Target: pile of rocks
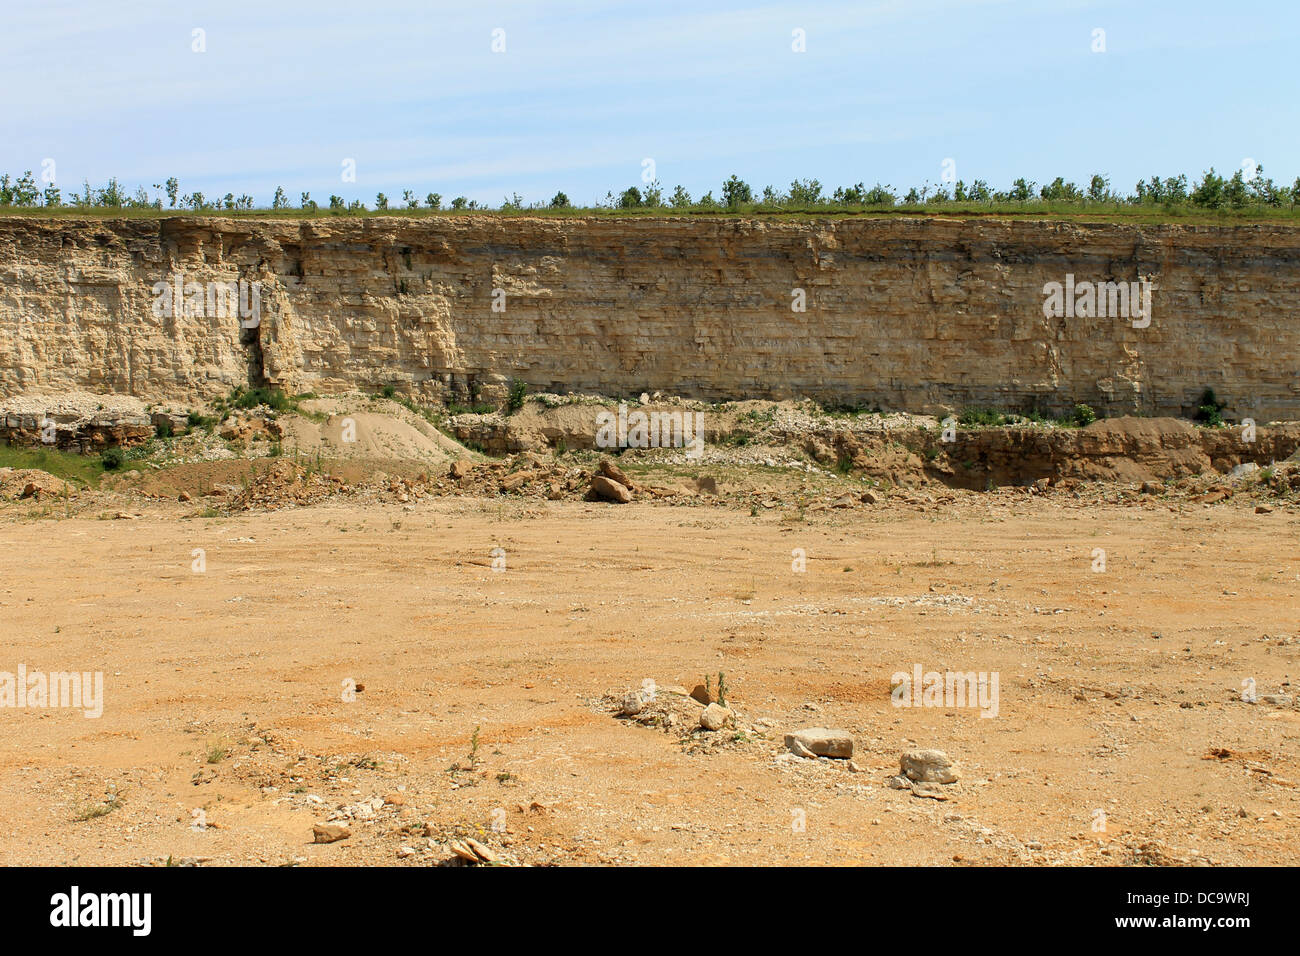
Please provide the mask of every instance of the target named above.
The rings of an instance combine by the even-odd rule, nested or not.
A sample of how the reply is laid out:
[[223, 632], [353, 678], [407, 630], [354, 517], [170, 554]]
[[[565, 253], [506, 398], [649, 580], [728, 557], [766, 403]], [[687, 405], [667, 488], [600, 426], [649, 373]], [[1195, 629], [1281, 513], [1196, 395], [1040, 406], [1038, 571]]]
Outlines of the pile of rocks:
[[15, 499], [31, 499], [39, 502], [42, 498], [59, 497], [75, 493], [73, 487], [63, 480], [38, 469], [24, 469], [0, 468], [0, 498]]
[[620, 468], [608, 459], [603, 459], [599, 464], [596, 474], [592, 476], [588, 494], [588, 500], [602, 500], [617, 503], [631, 503], [637, 486]]
[[755, 742], [762, 732], [746, 723], [734, 707], [717, 699], [714, 690], [700, 683], [690, 693], [681, 685], [656, 685], [647, 681], [647, 688], [601, 699], [601, 707], [614, 713], [616, 717], [645, 726], [656, 727], [679, 738], [688, 752], [712, 753], [722, 749], [731, 749]]
[[490, 496], [499, 494], [559, 500], [580, 497], [588, 477], [582, 469], [564, 467], [554, 461], [532, 453], [525, 453], [502, 460], [478, 462], [467, 459], [460, 459], [451, 465], [446, 481], [438, 481], [430, 490], [436, 493], [465, 493]]
[[257, 508], [271, 510], [291, 505], [308, 505], [348, 490], [343, 478], [308, 469], [288, 459], [275, 462], [267, 472], [255, 476], [246, 487], [231, 499], [231, 510], [249, 510]]

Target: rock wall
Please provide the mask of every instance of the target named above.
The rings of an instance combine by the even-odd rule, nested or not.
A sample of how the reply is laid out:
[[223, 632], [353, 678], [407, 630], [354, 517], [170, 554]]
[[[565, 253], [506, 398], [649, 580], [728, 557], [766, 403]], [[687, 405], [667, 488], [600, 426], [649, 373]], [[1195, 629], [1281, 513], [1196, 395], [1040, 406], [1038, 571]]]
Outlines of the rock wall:
[[[707, 400], [798, 397], [916, 412], [941, 412], [970, 405], [1060, 413], [1083, 401], [1108, 414], [1187, 415], [1206, 386], [1230, 402], [1229, 418], [1300, 419], [1300, 228], [1287, 225], [1139, 225], [1028, 220], [887, 218], [783, 221], [686, 218], [514, 218], [490, 216], [287, 220], [180, 217], [165, 219], [46, 219], [0, 216], [0, 397], [74, 389], [125, 393], [159, 401], [196, 401], [250, 382], [319, 393], [390, 386], [418, 400], [498, 398], [512, 377], [538, 389], [624, 395], [658, 391]], [[1145, 329], [1124, 318], [1045, 317], [1044, 284], [1076, 281], [1153, 281], [1152, 317]], [[252, 330], [207, 309], [156, 316], [154, 286], [179, 274], [185, 282], [260, 282], [260, 324]], [[804, 290], [807, 311], [792, 311], [796, 288]]]

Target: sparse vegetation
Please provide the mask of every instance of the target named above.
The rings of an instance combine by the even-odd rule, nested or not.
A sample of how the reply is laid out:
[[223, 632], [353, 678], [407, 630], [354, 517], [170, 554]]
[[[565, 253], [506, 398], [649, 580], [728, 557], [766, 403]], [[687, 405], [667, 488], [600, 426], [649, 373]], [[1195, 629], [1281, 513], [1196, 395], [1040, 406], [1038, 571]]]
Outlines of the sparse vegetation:
[[[1194, 184], [1186, 174], [1140, 180], [1129, 194], [1112, 188], [1109, 177], [1094, 172], [1084, 187], [1057, 176], [1041, 186], [1022, 176], [1003, 190], [995, 190], [984, 179], [897, 189], [887, 183], [866, 187], [865, 181], [835, 188], [828, 196], [818, 179], [796, 179], [785, 189], [769, 185], [758, 191], [734, 173], [722, 183], [720, 201], [709, 191], [695, 201], [681, 184], [667, 196], [658, 181], [607, 192], [603, 202], [576, 208], [564, 192], [530, 202], [513, 191], [496, 209], [461, 195], [451, 201], [449, 212], [477, 211], [510, 214], [656, 215], [671, 210], [676, 214], [711, 215], [804, 215], [913, 214], [975, 215], [992, 213], [1034, 216], [1082, 216], [1164, 221], [1172, 218], [1198, 220], [1300, 218], [1300, 177], [1291, 185], [1274, 183], [1258, 165], [1249, 179], [1241, 168], [1226, 178], [1210, 167]], [[313, 216], [319, 208], [304, 191], [299, 210], [290, 209], [284, 189], [277, 185], [269, 206], [258, 206], [253, 196], [229, 194], [209, 201], [200, 190], [180, 196], [177, 178], [153, 186], [153, 195], [142, 185], [133, 193], [114, 177], [98, 189], [85, 182], [81, 191], [65, 195], [55, 186], [40, 190], [30, 170], [20, 176], [0, 175], [0, 211], [57, 215], [99, 213], [120, 216], [160, 216], [179, 206], [197, 213], [221, 212], [228, 215]], [[429, 192], [422, 209], [413, 189], [403, 189], [401, 205], [392, 205], [384, 192], [375, 197], [375, 209], [368, 209], [364, 202], [335, 195], [329, 198], [329, 212], [334, 215], [437, 215], [443, 211], [441, 194]]]
[[86, 822], [90, 820], [105, 816], [122, 806], [122, 799], [120, 794], [112, 792], [103, 800], [98, 803], [90, 804], [79, 810], [74, 817], [75, 822]]
[[1074, 406], [1073, 417], [1074, 423], [1080, 427], [1085, 427], [1098, 419], [1095, 412], [1088, 404], [1077, 404]]
[[1195, 419], [1199, 423], [1209, 426], [1215, 427], [1223, 425], [1222, 410], [1228, 406], [1228, 402], [1218, 399], [1213, 388], [1206, 388], [1199, 399]]
[[971, 427], [995, 427], [1007, 424], [1006, 416], [992, 409], [971, 407], [963, 410], [959, 418], [959, 423], [964, 426]]
[[263, 406], [282, 413], [300, 411], [296, 400], [282, 392], [266, 388], [248, 388], [240, 386], [233, 389], [226, 403], [232, 408], [248, 410]]
[[[91, 457], [51, 448], [29, 448], [0, 443], [0, 466], [18, 469], [39, 469], [73, 484], [88, 487], [96, 487], [102, 477], [107, 469], [102, 458]], [[124, 456], [118, 467], [136, 467], [129, 463], [124, 464]]]
[[528, 390], [527, 384], [519, 380], [513, 380], [510, 382], [507, 406], [508, 412], [512, 414], [522, 409], [525, 403]]

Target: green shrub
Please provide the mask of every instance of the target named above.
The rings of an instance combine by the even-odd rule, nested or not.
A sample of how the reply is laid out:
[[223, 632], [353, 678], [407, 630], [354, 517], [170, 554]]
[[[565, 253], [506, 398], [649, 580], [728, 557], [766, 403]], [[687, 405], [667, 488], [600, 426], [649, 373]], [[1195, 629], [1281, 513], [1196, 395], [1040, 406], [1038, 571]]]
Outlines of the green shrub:
[[170, 420], [164, 420], [155, 426], [156, 437], [163, 439], [174, 437], [174, 430]]
[[115, 470], [121, 467], [124, 461], [124, 452], [119, 446], [112, 446], [105, 449], [101, 456], [101, 463], [105, 470]]
[[295, 403], [284, 393], [266, 388], [236, 388], [232, 393], [230, 399], [230, 405], [235, 408], [246, 409], [253, 409], [259, 406], [264, 405], [278, 412], [296, 411]]
[[1080, 403], [1074, 406], [1073, 417], [1074, 423], [1081, 427], [1085, 427], [1098, 419], [1095, 412], [1089, 405]]
[[960, 424], [967, 426], [1001, 426], [1006, 424], [1006, 417], [994, 410], [985, 408], [966, 408], [962, 413], [959, 419]]
[[1212, 426], [1219, 426], [1224, 423], [1220, 412], [1227, 407], [1227, 402], [1219, 400], [1212, 388], [1206, 388], [1201, 395], [1195, 417], [1195, 421]]
[[518, 380], [512, 380], [509, 387], [509, 392], [507, 405], [509, 413], [512, 414], [522, 409], [525, 403], [528, 390], [527, 384]]

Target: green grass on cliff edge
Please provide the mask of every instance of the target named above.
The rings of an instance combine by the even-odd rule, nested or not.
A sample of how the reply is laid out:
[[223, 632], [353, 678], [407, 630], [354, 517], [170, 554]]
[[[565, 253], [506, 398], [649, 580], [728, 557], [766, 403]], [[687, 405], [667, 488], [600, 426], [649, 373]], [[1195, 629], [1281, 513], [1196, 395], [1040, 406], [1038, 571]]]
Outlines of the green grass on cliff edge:
[[1036, 201], [993, 205], [970, 203], [848, 207], [836, 204], [801, 208], [751, 206], [706, 208], [613, 209], [609, 208], [433, 210], [405, 209], [343, 211], [287, 209], [215, 210], [200, 211], [168, 208], [59, 206], [55, 208], [0, 206], [0, 217], [35, 219], [159, 220], [163, 219], [332, 220], [395, 218], [411, 220], [466, 217], [566, 219], [755, 219], [791, 222], [832, 219], [954, 218], [993, 220], [1005, 219], [1148, 224], [1230, 225], [1267, 223], [1300, 224], [1300, 206], [1288, 207], [1251, 206], [1213, 210], [1188, 205], [1164, 206], [1119, 203], [1091, 203], [1084, 205]]

